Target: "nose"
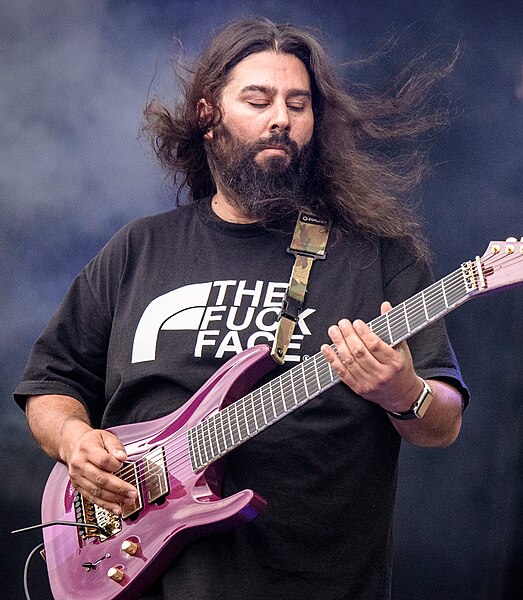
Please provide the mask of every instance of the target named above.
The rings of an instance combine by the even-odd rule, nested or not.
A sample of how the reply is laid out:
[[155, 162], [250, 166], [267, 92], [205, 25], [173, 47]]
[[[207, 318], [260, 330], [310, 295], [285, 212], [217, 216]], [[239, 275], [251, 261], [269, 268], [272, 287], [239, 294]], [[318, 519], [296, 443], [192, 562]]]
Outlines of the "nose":
[[289, 110], [287, 105], [285, 101], [277, 101], [275, 100], [273, 104], [273, 110], [271, 111], [269, 127], [270, 130], [273, 131], [277, 129], [284, 130], [290, 130], [290, 125]]

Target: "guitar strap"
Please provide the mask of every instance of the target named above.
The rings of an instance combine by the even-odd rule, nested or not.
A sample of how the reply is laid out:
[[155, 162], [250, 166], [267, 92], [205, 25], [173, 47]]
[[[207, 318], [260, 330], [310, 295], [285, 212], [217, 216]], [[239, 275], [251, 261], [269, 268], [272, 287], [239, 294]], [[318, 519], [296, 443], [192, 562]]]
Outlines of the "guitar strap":
[[313, 262], [317, 259], [326, 259], [325, 249], [327, 244], [330, 228], [330, 223], [303, 211], [299, 213], [291, 244], [287, 251], [295, 256], [295, 262], [292, 270], [288, 288], [283, 300], [283, 306], [278, 319], [278, 324], [271, 355], [278, 364], [283, 364], [288, 347], [301, 311], [302, 311], [309, 278]]

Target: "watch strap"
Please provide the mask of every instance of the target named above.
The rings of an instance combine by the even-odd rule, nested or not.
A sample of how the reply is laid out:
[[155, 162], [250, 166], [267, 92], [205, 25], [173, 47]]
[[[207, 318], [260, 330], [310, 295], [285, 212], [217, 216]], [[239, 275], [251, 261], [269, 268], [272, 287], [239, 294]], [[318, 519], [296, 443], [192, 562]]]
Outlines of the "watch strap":
[[428, 383], [424, 379], [420, 378], [423, 383], [423, 389], [419, 396], [410, 409], [404, 412], [385, 411], [392, 417], [399, 420], [408, 420], [421, 419], [425, 414], [433, 398], [433, 393]]

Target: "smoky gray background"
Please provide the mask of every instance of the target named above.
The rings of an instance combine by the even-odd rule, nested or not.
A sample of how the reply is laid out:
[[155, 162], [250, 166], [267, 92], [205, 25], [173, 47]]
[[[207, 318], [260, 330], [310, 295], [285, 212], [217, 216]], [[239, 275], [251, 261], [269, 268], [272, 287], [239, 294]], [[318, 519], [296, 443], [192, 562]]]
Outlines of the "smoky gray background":
[[[13, 0], [0, 3], [0, 374], [2, 483], [0, 501], [3, 550], [0, 562], [1, 598], [23, 599], [22, 574], [24, 558], [41, 539], [39, 532], [10, 536], [10, 530], [39, 522], [39, 498], [53, 462], [43, 456], [27, 432], [23, 414], [10, 397], [20, 379], [31, 345], [57, 306], [76, 273], [124, 223], [137, 217], [170, 209], [174, 200], [144, 142], [138, 140], [141, 112], [150, 94], [172, 97], [175, 88], [168, 60], [180, 47], [172, 38], [180, 39], [187, 55], [192, 57], [218, 26], [235, 17], [258, 14], [320, 29], [337, 63], [371, 52], [393, 33], [401, 38], [393, 56], [400, 64], [431, 43], [444, 59], [459, 42], [463, 56], [439, 91], [450, 96], [457, 110], [453, 125], [437, 138], [432, 149], [434, 171], [417, 194], [437, 259], [434, 268], [439, 277], [486, 250], [489, 240], [523, 235], [523, 6], [519, 0], [499, 2], [453, 0], [431, 3], [408, 0], [394, 2], [357, 0], [345, 2], [311, 1], [119, 1]], [[447, 317], [448, 329], [473, 396], [459, 441], [446, 450], [403, 447], [395, 531], [395, 600], [511, 599], [521, 590], [523, 565], [522, 473], [523, 421], [520, 405], [523, 395], [522, 353], [523, 287], [471, 301]], [[37, 556], [29, 573], [32, 598], [49, 598], [43, 564]], [[357, 76], [378, 82], [387, 77], [390, 58]]]

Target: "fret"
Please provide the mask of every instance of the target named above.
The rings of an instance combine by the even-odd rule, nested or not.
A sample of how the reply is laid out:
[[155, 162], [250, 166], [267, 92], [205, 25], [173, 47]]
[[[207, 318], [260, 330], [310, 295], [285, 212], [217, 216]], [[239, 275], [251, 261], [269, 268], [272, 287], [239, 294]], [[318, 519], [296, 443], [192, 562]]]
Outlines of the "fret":
[[[294, 400], [294, 404], [297, 405], [297, 400], [296, 391], [292, 374], [293, 374], [293, 369], [292, 369], [288, 372], [290, 376], [291, 386], [292, 392]], [[287, 411], [287, 409], [285, 406], [286, 409]], [[285, 401], [284, 404], [285, 405]]]
[[390, 326], [387, 318], [387, 314], [385, 314], [373, 320], [374, 327], [373, 331], [386, 343], [390, 345], [392, 342], [390, 331]]
[[304, 398], [308, 398], [309, 396], [306, 383], [305, 376], [303, 370], [303, 366], [302, 365], [295, 367], [296, 372], [301, 369], [301, 377], [297, 379], [295, 388], [296, 386], [297, 399], [295, 405], [298, 406], [302, 402]]
[[467, 290], [464, 278], [461, 270], [448, 275], [444, 280], [449, 284], [446, 291], [447, 297], [450, 305], [452, 306], [463, 298], [467, 295]]
[[332, 376], [332, 371], [329, 364], [326, 360], [322, 355], [318, 355], [317, 354], [318, 358], [314, 357], [316, 365], [318, 361], [321, 361], [319, 372], [318, 370], [316, 371], [320, 373], [320, 387], [323, 388], [328, 386], [333, 381]]
[[333, 381], [334, 383], [335, 378], [334, 373], [330, 364], [330, 363], [327, 362], [328, 370], [331, 381]]
[[317, 363], [315, 357], [311, 357], [313, 358], [311, 359], [314, 365], [314, 369], [317, 385], [318, 391], [321, 391], [322, 387], [319, 376]]
[[210, 424], [214, 429], [214, 433], [211, 432], [211, 445], [213, 457], [220, 454], [220, 450], [219, 441], [216, 425], [216, 415], [212, 415], [209, 419]]
[[427, 322], [429, 319], [429, 315], [428, 313], [424, 295], [424, 291], [423, 290], [420, 294], [422, 303], [426, 318]]
[[426, 322], [424, 311], [421, 309], [420, 304], [421, 301], [420, 294], [417, 294], [405, 302], [406, 310], [408, 314], [409, 322], [411, 327], [411, 331], [415, 331]]
[[305, 398], [309, 398], [309, 392], [308, 390], [306, 376], [305, 377], [304, 363], [302, 363], [301, 368], [302, 377], [303, 381], [303, 384], [305, 392]]
[[383, 315], [383, 316], [386, 322], [388, 335], [389, 337], [389, 344], [393, 345], [392, 344], [394, 339], [392, 334], [390, 321], [389, 317], [389, 313], [387, 313]]
[[405, 322], [407, 329], [408, 333], [412, 332], [411, 331], [406, 308], [406, 304], [404, 301], [401, 306], [402, 306], [404, 315]]
[[283, 411], [286, 412], [289, 410], [289, 406], [288, 408], [287, 403], [285, 400], [285, 395], [283, 392], [283, 378], [288, 376], [287, 372], [283, 375], [281, 375], [280, 380], [280, 385], [281, 395], [280, 393], [281, 400], [281, 404], [283, 407]]
[[206, 462], [204, 458], [204, 454], [202, 450], [203, 439], [201, 433], [202, 433], [201, 429], [201, 424], [199, 424], [195, 429], [199, 461], [200, 466], [202, 465]]
[[[203, 447], [205, 458], [205, 463], [209, 462], [210, 458], [210, 456], [208, 452], [208, 446], [206, 438], [206, 428], [208, 432], [208, 429], [209, 425], [207, 420], [205, 420], [201, 423], [202, 427], [202, 431], [203, 435], [202, 437]], [[207, 432], [207, 439], [209, 438], [209, 434]]]
[[[285, 406], [285, 395], [283, 385], [283, 375], [279, 377], [280, 387], [281, 392], [280, 393], [283, 406]], [[271, 400], [274, 414], [274, 418], [276, 418], [277, 414], [276, 410], [273, 396], [271, 390]]]
[[242, 434], [240, 428], [238, 413], [238, 409], [239, 401], [234, 403], [235, 418], [237, 431], [238, 433], [238, 444], [242, 439]]
[[447, 298], [445, 290], [445, 283], [444, 279], [441, 279], [440, 281], [441, 285], [441, 289], [445, 305], [446, 309], [450, 308], [449, 307], [449, 304]]
[[393, 344], [404, 337], [408, 331], [408, 327], [405, 318], [405, 312], [404, 308], [400, 306], [387, 313], [389, 325], [389, 331], [391, 334], [392, 342]]
[[240, 400], [236, 403], [242, 410], [242, 412], [239, 419], [238, 418], [239, 423], [240, 433], [240, 439], [243, 440], [249, 436], [249, 431], [247, 423], [245, 404], [247, 397], [244, 397], [240, 404]]
[[[260, 388], [260, 400], [264, 424], [265, 425], [268, 423], [265, 410], [265, 402], [263, 398], [263, 388], [264, 387]], [[269, 391], [272, 395], [272, 391], [270, 383], [269, 385]]]
[[233, 430], [231, 421], [232, 413], [231, 407], [226, 407], [223, 412], [225, 412], [227, 416], [228, 429], [230, 441], [230, 445], [233, 446], [235, 445], [233, 434]]
[[224, 431], [225, 427], [224, 422], [224, 415], [222, 410], [218, 414], [220, 419], [221, 429], [222, 438], [223, 442], [223, 447], [224, 451], [227, 450], [227, 442], [225, 438], [225, 434]]
[[427, 311], [429, 315], [429, 319], [432, 321], [433, 320], [445, 311], [446, 308], [444, 298], [437, 284], [434, 284], [426, 290], [426, 297], [428, 298], [427, 305]]
[[188, 443], [190, 454], [191, 466], [193, 471], [197, 470], [198, 464], [195, 451], [194, 436], [194, 430], [192, 427], [188, 432]]
[[246, 426], [247, 432], [247, 436], [250, 436], [251, 432], [249, 426], [249, 421], [247, 411], [247, 402], [252, 396], [252, 394], [250, 394], [244, 398], [243, 408], [244, 416], [244, 421]]
[[259, 427], [257, 419], [256, 411], [255, 398], [255, 394], [258, 392], [259, 395], [259, 390], [255, 390], [251, 395], [251, 400], [252, 412], [254, 424], [254, 432], [258, 431]]

